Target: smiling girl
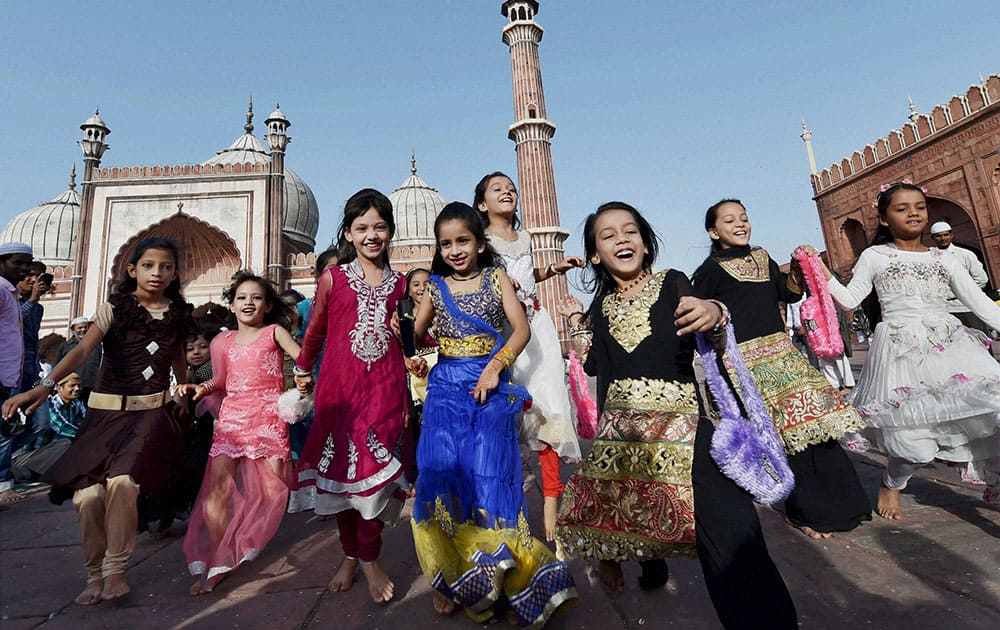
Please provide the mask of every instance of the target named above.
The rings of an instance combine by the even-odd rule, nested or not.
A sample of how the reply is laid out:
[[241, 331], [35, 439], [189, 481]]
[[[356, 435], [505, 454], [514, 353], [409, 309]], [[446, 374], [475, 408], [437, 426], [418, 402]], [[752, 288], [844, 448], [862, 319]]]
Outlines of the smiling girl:
[[394, 232], [393, 208], [389, 199], [375, 189], [362, 189], [347, 200], [339, 233], [340, 264], [322, 273], [295, 372], [297, 383], [311, 383], [313, 366], [322, 350], [322, 364], [317, 385], [314, 419], [297, 465], [290, 511], [313, 509], [320, 515], [336, 515], [341, 544], [346, 557], [329, 584], [330, 591], [345, 591], [351, 587], [358, 564], [366, 577], [371, 598], [377, 603], [392, 600], [394, 585], [378, 561], [381, 550], [383, 527], [396, 522], [410, 485], [404, 474], [412, 447], [406, 430], [408, 394], [402, 349], [389, 324], [399, 302], [406, 297], [405, 276], [390, 269], [387, 249]]
[[[917, 468], [936, 459], [957, 463], [969, 463], [978, 476], [988, 483], [983, 500], [995, 503], [1000, 485], [1000, 459], [997, 428], [1000, 417], [1000, 368], [987, 349], [988, 341], [982, 332], [966, 327], [947, 310], [951, 293], [993, 328], [1000, 328], [1000, 309], [985, 296], [962, 265], [942, 250], [924, 245], [923, 234], [928, 222], [927, 201], [923, 189], [906, 181], [883, 186], [876, 203], [880, 228], [874, 245], [863, 251], [855, 265], [850, 283], [844, 288], [827, 270], [828, 285], [835, 300], [845, 309], [855, 308], [875, 288], [882, 311], [882, 321], [877, 324], [867, 359], [857, 385], [850, 398], [872, 430], [876, 443], [889, 454], [879, 491], [877, 512], [892, 521], [903, 519], [899, 494]], [[816, 252], [812, 247], [802, 246], [809, 253]]]
[[293, 323], [294, 308], [280, 298], [270, 282], [247, 270], [235, 274], [230, 286], [223, 294], [238, 322], [238, 330], [219, 333], [211, 343], [213, 377], [201, 384], [184, 386], [185, 393], [194, 393], [195, 401], [217, 390], [225, 390], [215, 429], [204, 479], [192, 513], [183, 545], [189, 571], [199, 578], [190, 588], [192, 596], [207, 593], [224, 577], [243, 562], [254, 559], [278, 530], [287, 505], [290, 464], [287, 424], [277, 415], [277, 401], [283, 390], [283, 354], [298, 357], [299, 349], [287, 327]]

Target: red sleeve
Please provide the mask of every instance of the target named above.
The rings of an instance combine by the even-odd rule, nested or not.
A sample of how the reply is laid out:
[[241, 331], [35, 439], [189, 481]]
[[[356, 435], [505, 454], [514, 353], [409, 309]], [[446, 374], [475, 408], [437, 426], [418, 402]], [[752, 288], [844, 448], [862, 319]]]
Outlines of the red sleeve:
[[212, 341], [210, 347], [210, 357], [212, 364], [212, 378], [203, 384], [207, 387], [209, 391], [224, 391], [226, 385], [227, 371], [228, 366], [226, 352], [230, 337], [236, 332], [226, 331], [218, 334]]
[[538, 452], [538, 456], [542, 474], [543, 497], [558, 497], [562, 492], [564, 487], [561, 481], [559, 473], [559, 468], [560, 460], [558, 455], [550, 446], [546, 446], [544, 450]]
[[310, 314], [308, 327], [304, 336], [301, 351], [296, 361], [298, 368], [311, 371], [319, 354], [323, 349], [327, 331], [328, 320], [327, 313], [329, 296], [333, 288], [333, 269], [324, 273], [320, 280]]

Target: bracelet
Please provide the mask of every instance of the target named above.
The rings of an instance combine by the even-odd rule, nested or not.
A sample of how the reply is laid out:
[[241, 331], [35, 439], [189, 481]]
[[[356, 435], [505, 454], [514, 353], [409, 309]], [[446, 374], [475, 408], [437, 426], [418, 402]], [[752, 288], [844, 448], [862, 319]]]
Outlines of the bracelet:
[[303, 377], [308, 376], [312, 376], [312, 372], [313, 371], [301, 368], [297, 364], [293, 364], [292, 369], [293, 375]]
[[730, 321], [730, 314], [728, 309], [725, 304], [718, 300], [710, 299], [709, 301], [713, 303], [719, 307], [722, 315], [722, 317], [718, 323], [712, 328], [712, 333], [716, 335], [722, 334]]
[[508, 369], [514, 363], [516, 356], [514, 352], [508, 346], [504, 346], [491, 358], [498, 361], [503, 367], [503, 369]]
[[555, 275], [557, 275], [553, 268], [553, 264], [550, 263], [546, 268], [546, 279], [547, 279]]

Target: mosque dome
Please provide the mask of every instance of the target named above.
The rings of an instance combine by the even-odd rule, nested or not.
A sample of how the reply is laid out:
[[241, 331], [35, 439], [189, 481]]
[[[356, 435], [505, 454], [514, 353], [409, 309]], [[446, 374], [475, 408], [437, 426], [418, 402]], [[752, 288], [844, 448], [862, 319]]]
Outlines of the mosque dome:
[[[302, 252], [310, 252], [314, 250], [319, 221], [319, 210], [314, 194], [302, 178], [286, 166], [284, 170], [285, 174], [285, 189], [283, 215], [283, 236]], [[271, 155], [261, 141], [253, 134], [252, 109], [247, 112], [247, 121], [244, 134], [239, 137], [228, 147], [220, 151], [213, 157], [200, 163], [204, 166], [235, 164], [271, 164]]]
[[447, 200], [418, 176], [415, 164], [415, 157], [411, 155], [411, 175], [396, 189], [389, 196], [394, 211], [395, 231], [392, 243], [393, 248], [419, 245], [434, 245], [433, 225], [437, 216], [447, 203]]
[[0, 237], [0, 242], [16, 241], [26, 243], [32, 247], [35, 258], [40, 259], [48, 265], [71, 265], [74, 254], [76, 231], [80, 208], [80, 195], [75, 190], [76, 171], [74, 165], [68, 189], [50, 201], [41, 204], [14, 217], [7, 225]]

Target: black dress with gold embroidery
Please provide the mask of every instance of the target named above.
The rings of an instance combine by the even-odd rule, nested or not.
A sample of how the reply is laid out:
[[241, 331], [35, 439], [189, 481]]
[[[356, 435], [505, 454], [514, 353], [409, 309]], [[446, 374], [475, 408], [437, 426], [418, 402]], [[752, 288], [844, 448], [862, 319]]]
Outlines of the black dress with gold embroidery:
[[[779, 302], [797, 302], [802, 294], [788, 286], [788, 278], [763, 248], [733, 247], [714, 252], [693, 275], [694, 292], [699, 298], [720, 300], [729, 308], [741, 354], [760, 391], [782, 440], [796, 479], [796, 488], [786, 502], [786, 515], [791, 522], [823, 532], [848, 531], [870, 517], [870, 505], [849, 459], [836, 441], [846, 433], [862, 429], [864, 422], [855, 410], [806, 359], [791, 343], [780, 316]], [[729, 361], [724, 358], [727, 369], [733, 374]]]
[[565, 554], [619, 561], [693, 555], [695, 538], [692, 464], [700, 407], [692, 361], [694, 349], [692, 336], [677, 337], [673, 314], [682, 295], [691, 293], [690, 284], [684, 274], [673, 270], [656, 273], [636, 296], [625, 300], [613, 293], [591, 308], [593, 340], [584, 368], [597, 377], [598, 401], [601, 412], [599, 428], [587, 459], [570, 479], [563, 494], [557, 528], [557, 543]]

